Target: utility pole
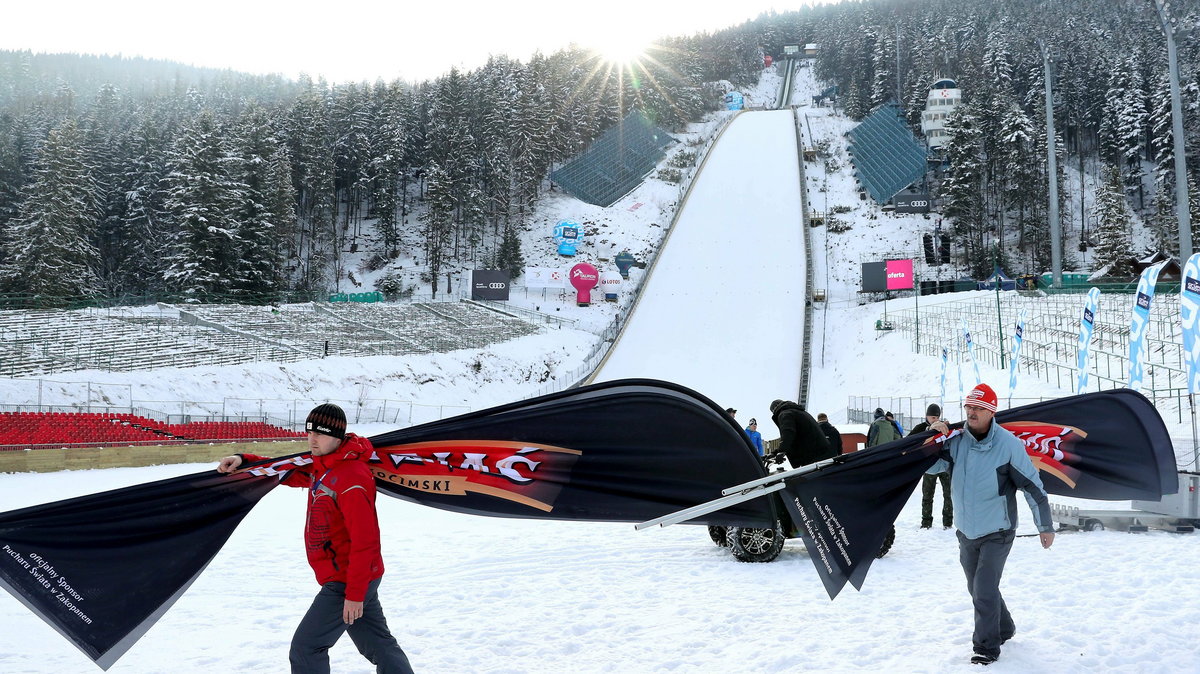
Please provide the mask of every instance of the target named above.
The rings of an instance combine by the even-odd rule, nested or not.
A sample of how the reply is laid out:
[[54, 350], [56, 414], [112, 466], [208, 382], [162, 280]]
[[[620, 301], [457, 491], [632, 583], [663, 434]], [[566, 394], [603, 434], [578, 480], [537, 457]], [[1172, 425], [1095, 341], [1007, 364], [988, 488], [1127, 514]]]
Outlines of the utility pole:
[[1044, 72], [1045, 104], [1045, 112], [1047, 135], [1047, 163], [1049, 178], [1049, 193], [1048, 216], [1051, 240], [1051, 257], [1052, 287], [1062, 288], [1062, 255], [1061, 226], [1059, 214], [1058, 181], [1056, 155], [1056, 136], [1053, 107], [1051, 66], [1053, 59], [1044, 41], [1039, 38], [1038, 43], [1042, 53]]
[[1178, 25], [1176, 20], [1170, 15], [1170, 0], [1153, 0], [1161, 26], [1166, 36], [1172, 113], [1172, 131], [1175, 175], [1176, 211], [1179, 228], [1180, 264], [1185, 263], [1192, 254], [1191, 228], [1186, 174], [1183, 129], [1183, 119], [1175, 38]]

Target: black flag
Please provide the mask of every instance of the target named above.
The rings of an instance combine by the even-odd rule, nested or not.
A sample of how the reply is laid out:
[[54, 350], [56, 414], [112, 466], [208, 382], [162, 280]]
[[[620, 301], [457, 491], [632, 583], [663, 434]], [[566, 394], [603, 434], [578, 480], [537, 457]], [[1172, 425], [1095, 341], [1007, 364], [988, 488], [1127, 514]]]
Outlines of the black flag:
[[[733, 419], [705, 397], [677, 385], [649, 380], [623, 380], [574, 389], [370, 438], [377, 449], [370, 463], [380, 492], [426, 505], [468, 513], [506, 517], [635, 522], [713, 500], [728, 483], [762, 478], [766, 474], [747, 436]], [[276, 475], [312, 459], [300, 454], [245, 466], [229, 476], [209, 471], [0, 514], [0, 584], [105, 669], [133, 645], [187, 589], [258, 500], [279, 483]], [[696, 523], [770, 527], [777, 519], [771, 499], [760, 499], [712, 513]], [[385, 536], [390, 523], [380, 523]]]
[[[996, 413], [996, 421], [1023, 441], [1048, 493], [1099, 500], [1158, 499], [1179, 489], [1173, 448], [1162, 419], [1147, 398], [1130, 389], [1117, 389], [1042, 402]], [[795, 522], [807, 529], [804, 542], [831, 599], [849, 582], [858, 590], [883, 540], [926, 469], [937, 460], [942, 438], [930, 431], [842, 457], [834, 465], [787, 480], [784, 501]]]
[[22, 509], [0, 514], [0, 584], [105, 670], [133, 645], [189, 587], [260, 498], [279, 483], [276, 479], [245, 473], [233, 476], [208, 471]]

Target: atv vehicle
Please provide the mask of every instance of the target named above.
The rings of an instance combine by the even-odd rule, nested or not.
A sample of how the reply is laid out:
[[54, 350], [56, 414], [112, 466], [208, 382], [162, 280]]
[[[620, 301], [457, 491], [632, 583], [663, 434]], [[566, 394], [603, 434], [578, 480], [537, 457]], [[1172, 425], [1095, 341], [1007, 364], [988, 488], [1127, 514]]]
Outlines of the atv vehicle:
[[[728, 547], [738, 561], [761, 563], [774, 561], [782, 551], [785, 539], [801, 537], [800, 527], [793, 522], [777, 492], [768, 497], [776, 499], [776, 505], [782, 519], [776, 521], [774, 528], [731, 527], [712, 525], [708, 526], [709, 535], [713, 542], [720, 547]], [[895, 529], [893, 524], [875, 558], [883, 558], [894, 544]], [[770, 472], [772, 461], [772, 455], [762, 457], [764, 465]], [[782, 471], [778, 467], [775, 472]]]

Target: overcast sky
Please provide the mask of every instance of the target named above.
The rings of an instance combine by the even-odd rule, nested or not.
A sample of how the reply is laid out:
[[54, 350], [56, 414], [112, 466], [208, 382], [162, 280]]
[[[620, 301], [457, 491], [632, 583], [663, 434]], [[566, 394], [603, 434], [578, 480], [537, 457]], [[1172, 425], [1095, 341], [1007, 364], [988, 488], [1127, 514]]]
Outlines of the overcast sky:
[[826, 0], [607, 0], [586, 3], [569, 0], [418, 0], [412, 3], [381, 0], [284, 1], [278, 0], [208, 0], [200, 4], [139, 0], [17, 0], [5, 3], [0, 23], [0, 49], [141, 56], [254, 73], [278, 73], [293, 79], [301, 72], [324, 76], [331, 81], [390, 79], [421, 80], [436, 77], [455, 65], [469, 69], [484, 64], [489, 54], [505, 53], [524, 62], [537, 48], [548, 54], [572, 42], [600, 49], [628, 43], [643, 44], [663, 36], [677, 36], [739, 24], [769, 10], [784, 11]]

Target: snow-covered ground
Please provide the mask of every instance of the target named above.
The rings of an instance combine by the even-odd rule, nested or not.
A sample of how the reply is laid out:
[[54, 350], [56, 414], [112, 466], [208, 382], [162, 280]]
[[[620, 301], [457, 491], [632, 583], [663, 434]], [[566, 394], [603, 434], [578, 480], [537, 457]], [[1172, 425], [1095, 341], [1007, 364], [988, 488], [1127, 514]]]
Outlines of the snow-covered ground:
[[[849, 587], [831, 603], [800, 541], [789, 541], [777, 562], [745, 565], [711, 543], [702, 527], [678, 526], [635, 533], [631, 525], [493, 519], [448, 513], [380, 496], [386, 575], [380, 589], [391, 627], [419, 673], [593, 673], [970, 672], [972, 613], [952, 531], [918, 529], [919, 496], [900, 514], [895, 548], [873, 565], [861, 594]], [[1019, 630], [990, 672], [1195, 672], [1199, 656], [1200, 535], [1095, 533], [1061, 534], [1051, 550], [1042, 550], [1033, 537], [1016, 539], [1002, 586]], [[302, 541], [304, 498], [300, 491], [279, 487], [260, 503], [185, 596], [110, 670], [113, 674], [270, 673], [285, 671], [290, 635], [318, 588], [304, 560]], [[0, 670], [10, 674], [54, 674], [98, 671], [83, 655], [6, 593], [0, 600]], [[0, 476], [0, 511], [199, 470], [198, 465]], [[331, 651], [334, 672], [363, 674], [373, 671], [346, 637]]]
[[[873, 566], [861, 594], [850, 588], [830, 602], [801, 543], [791, 540], [775, 564], [742, 564], [709, 542], [704, 530], [686, 525], [635, 533], [631, 525], [546, 522], [471, 517], [380, 498], [387, 574], [380, 590], [392, 627], [419, 672], [630, 672], [969, 671], [971, 612], [952, 531], [919, 530], [915, 497], [899, 517], [896, 547]], [[1016, 541], [1002, 585], [1019, 630], [990, 672], [1196, 672], [1200, 656], [1200, 534], [1063, 533], [1048, 552], [1026, 537]], [[302, 399], [388, 397], [475, 409], [525, 397], [580, 363], [597, 330], [615, 317], [618, 307], [601, 302], [578, 308], [572, 298], [532, 290], [515, 294], [514, 302], [576, 319], [576, 330], [549, 331], [482, 350], [437, 355], [129, 373], [86, 372], [52, 377], [72, 383], [52, 391], [62, 402], [84, 399], [84, 381], [106, 381], [130, 387], [139, 399], [217, 399], [234, 396]], [[284, 672], [290, 634], [317, 588], [303, 559], [303, 494], [282, 488], [266, 497], [182, 599], [110, 672]], [[845, 203], [853, 229], [841, 236], [813, 228], [815, 278], [832, 298], [814, 316], [810, 408], [843, 422], [849, 395], [937, 395], [940, 361], [914, 354], [904, 335], [873, 330], [881, 305], [857, 303], [858, 264], [896, 250], [930, 224], [920, 216], [886, 216], [858, 199], [844, 171], [830, 174], [824, 194], [812, 187], [810, 207]], [[641, 258], [657, 251], [680, 188], [652, 179], [609, 209], [595, 209], [558, 194], [538, 205], [543, 224], [526, 239], [528, 264], [557, 261], [547, 234], [559, 217], [590, 218], [595, 232], [582, 255], [598, 261], [626, 247]], [[95, 671], [89, 661], [6, 593], [0, 596], [0, 671], [39, 674]], [[0, 476], [0, 511], [201, 470], [201, 465]], [[757, 346], [778, 326], [774, 315], [747, 326], [743, 313], [711, 315], [713, 353], [694, 353], [697, 368], [728, 360], [766, 369], [779, 365], [781, 355]], [[758, 240], [722, 243], [748, 267], [796, 266], [795, 251]], [[805, 109], [815, 136], [832, 138], [850, 123], [824, 109]], [[727, 403], [746, 411], [763, 409], [779, 392], [766, 385], [744, 389]], [[370, 672], [346, 638], [332, 652], [336, 672]], [[1018, 397], [1063, 396], [1069, 392], [1023, 377]], [[31, 381], [0, 380], [0, 401], [35, 395]], [[803, 104], [819, 85], [801, 69], [795, 101]], [[981, 365], [983, 379], [1006, 390], [1007, 373]], [[393, 429], [377, 423], [351, 429], [368, 435]], [[693, 129], [701, 139], [726, 112]], [[761, 418], [765, 439], [778, 434], [768, 420]], [[889, 301], [890, 311], [911, 306], [910, 299]], [[953, 373], [948, 380], [948, 399], [958, 394]], [[961, 295], [921, 299], [925, 302], [960, 300]], [[809, 181], [824, 179], [809, 163]], [[656, 272], [652, 284], [673, 282]], [[633, 301], [627, 287], [620, 306]]]

